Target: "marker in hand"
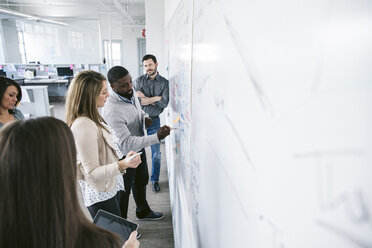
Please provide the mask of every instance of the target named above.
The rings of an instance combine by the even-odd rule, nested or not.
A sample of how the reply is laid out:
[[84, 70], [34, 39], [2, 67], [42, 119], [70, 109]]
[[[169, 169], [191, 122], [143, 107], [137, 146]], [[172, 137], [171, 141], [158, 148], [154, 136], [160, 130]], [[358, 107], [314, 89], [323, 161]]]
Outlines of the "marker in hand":
[[140, 153], [136, 153], [130, 156], [125, 158], [126, 163], [127, 162], [130, 162], [132, 159], [138, 155], [142, 154], [142, 152], [138, 152]]

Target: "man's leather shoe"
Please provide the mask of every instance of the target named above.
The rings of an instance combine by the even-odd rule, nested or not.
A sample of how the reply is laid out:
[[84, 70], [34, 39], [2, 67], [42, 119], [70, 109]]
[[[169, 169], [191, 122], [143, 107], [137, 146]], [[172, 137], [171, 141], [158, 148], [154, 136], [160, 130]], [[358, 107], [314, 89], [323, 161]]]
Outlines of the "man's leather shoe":
[[160, 187], [158, 182], [152, 182], [152, 190], [156, 192], [159, 192], [160, 191]]

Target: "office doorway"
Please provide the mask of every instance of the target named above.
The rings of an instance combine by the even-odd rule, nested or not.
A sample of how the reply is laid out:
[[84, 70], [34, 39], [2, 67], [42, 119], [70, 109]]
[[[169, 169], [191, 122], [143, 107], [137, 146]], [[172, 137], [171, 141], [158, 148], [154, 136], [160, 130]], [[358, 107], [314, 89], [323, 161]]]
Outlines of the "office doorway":
[[104, 52], [103, 50], [104, 57], [106, 60], [108, 67], [110, 68], [117, 65], [123, 65], [122, 56], [122, 41], [120, 40], [111, 40], [111, 47], [110, 45], [110, 41], [108, 40], [103, 40], [103, 44]]
[[137, 39], [138, 47], [138, 58], [139, 62], [138, 75], [139, 76], [143, 74], [144, 74], [143, 66], [142, 63], [142, 59], [143, 57], [146, 53], [146, 39], [144, 38], [139, 38]]

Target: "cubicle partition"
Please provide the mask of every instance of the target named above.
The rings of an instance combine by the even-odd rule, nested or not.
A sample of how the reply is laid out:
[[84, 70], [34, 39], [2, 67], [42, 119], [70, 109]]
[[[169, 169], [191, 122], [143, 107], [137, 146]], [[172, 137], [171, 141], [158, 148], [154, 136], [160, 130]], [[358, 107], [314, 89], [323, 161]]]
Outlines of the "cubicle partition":
[[49, 104], [48, 93], [48, 86], [21, 86], [23, 95], [22, 101], [18, 107], [24, 114], [26, 118], [30, 117], [53, 116], [53, 114], [51, 114], [51, 108]]

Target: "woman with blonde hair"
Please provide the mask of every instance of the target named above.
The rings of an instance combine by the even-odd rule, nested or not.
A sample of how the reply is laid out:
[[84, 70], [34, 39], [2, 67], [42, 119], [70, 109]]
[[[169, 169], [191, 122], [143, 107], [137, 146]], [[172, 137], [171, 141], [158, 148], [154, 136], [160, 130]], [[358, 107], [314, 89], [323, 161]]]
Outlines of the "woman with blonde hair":
[[[114, 142], [115, 135], [98, 112], [98, 108], [103, 107], [109, 94], [107, 88], [106, 78], [100, 73], [93, 71], [81, 71], [73, 80], [69, 87], [66, 102], [66, 123], [70, 127], [75, 139], [78, 156], [78, 162], [79, 184], [82, 191], [83, 200], [93, 218], [100, 209], [102, 209], [120, 216], [119, 196], [118, 192], [124, 189], [123, 179], [122, 175], [127, 168], [136, 168], [141, 162], [139, 154], [129, 161], [124, 159], [119, 161]], [[128, 157], [136, 153], [132, 151], [127, 154]]]
[[[76, 167], [76, 150], [72, 133], [66, 123], [51, 117], [45, 117], [29, 120], [17, 120], [4, 126], [1, 130], [0, 137], [0, 247], [5, 248], [87, 248], [118, 248], [123, 241], [118, 236], [99, 227], [90, 222], [85, 216], [79, 205], [76, 189], [77, 172]], [[136, 239], [136, 232], [133, 232], [122, 248], [139, 248], [139, 243]]]

